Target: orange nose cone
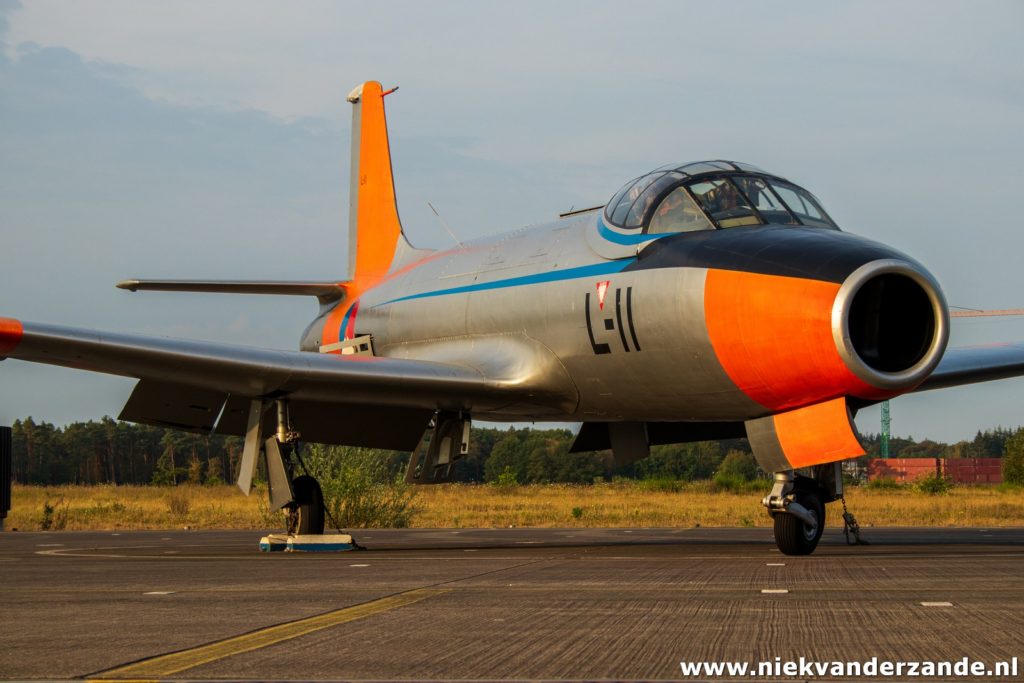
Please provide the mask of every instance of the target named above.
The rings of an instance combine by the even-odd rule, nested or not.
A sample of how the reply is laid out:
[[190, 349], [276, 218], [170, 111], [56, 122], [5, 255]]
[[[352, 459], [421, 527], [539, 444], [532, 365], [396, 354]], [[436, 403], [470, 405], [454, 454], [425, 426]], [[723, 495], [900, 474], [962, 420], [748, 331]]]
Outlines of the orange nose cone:
[[0, 318], [0, 357], [4, 357], [14, 350], [21, 340], [23, 335], [23, 327], [21, 322], [17, 320], [8, 318]]
[[840, 285], [833, 282], [736, 271], [709, 269], [705, 285], [705, 315], [709, 336], [719, 361], [735, 385], [753, 400], [773, 411], [785, 410], [845, 395], [867, 396], [878, 392], [854, 375], [840, 356], [833, 337], [832, 310]]

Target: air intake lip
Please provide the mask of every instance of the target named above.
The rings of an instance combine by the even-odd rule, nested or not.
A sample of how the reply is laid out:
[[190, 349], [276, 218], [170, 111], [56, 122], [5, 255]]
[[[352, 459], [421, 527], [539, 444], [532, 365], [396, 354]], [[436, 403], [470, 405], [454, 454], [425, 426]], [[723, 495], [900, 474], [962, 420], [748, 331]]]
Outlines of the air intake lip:
[[912, 388], [928, 377], [940, 361], [948, 342], [949, 320], [946, 302], [938, 284], [930, 274], [917, 264], [899, 259], [883, 259], [870, 262], [858, 268], [843, 282], [834, 302], [832, 313], [832, 330], [835, 343], [842, 360], [856, 376], [873, 387], [886, 390], [900, 390]]

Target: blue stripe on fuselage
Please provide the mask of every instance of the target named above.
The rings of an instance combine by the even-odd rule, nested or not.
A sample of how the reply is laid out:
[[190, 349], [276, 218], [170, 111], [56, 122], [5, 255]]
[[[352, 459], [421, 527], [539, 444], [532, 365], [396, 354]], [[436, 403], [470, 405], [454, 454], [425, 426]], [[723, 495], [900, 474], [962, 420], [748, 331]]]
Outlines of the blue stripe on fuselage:
[[345, 331], [347, 328], [349, 320], [352, 314], [353, 310], [355, 306], [355, 301], [349, 307], [344, 316], [340, 326], [339, 337], [340, 341], [345, 339]]
[[554, 271], [475, 284], [409, 295], [383, 302], [382, 305], [411, 300], [453, 294], [466, 293], [519, 286], [567, 280], [586, 277], [612, 274], [620, 272], [636, 261], [636, 257]]
[[627, 245], [634, 245], [668, 236], [670, 233], [657, 234], [653, 235], [647, 234], [624, 234], [613, 231], [607, 227], [603, 220], [599, 215], [597, 222], [597, 228], [600, 236], [605, 239], [616, 244]]

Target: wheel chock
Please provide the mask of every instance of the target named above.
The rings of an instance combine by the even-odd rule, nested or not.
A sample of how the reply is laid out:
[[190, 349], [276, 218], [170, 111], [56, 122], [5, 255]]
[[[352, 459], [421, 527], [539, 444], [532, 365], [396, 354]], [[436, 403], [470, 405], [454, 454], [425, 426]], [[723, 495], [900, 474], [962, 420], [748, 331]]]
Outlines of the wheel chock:
[[285, 551], [290, 537], [284, 534], [271, 534], [260, 539], [259, 546], [260, 551], [265, 552], [274, 552]]
[[353, 550], [355, 546], [352, 536], [347, 534], [324, 534], [320, 535], [296, 535], [288, 538], [286, 552], [340, 552]]
[[351, 535], [343, 534], [298, 535], [273, 534], [260, 538], [259, 549], [263, 552], [339, 552], [350, 551], [359, 547], [354, 541]]

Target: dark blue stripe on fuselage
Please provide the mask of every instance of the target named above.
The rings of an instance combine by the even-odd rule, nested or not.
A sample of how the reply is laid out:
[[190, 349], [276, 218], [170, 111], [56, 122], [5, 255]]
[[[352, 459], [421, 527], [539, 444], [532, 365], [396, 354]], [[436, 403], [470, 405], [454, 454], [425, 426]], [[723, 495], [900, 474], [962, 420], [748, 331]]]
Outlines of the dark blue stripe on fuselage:
[[881, 259], [895, 259], [916, 263], [904, 254], [881, 243], [831, 229], [770, 225], [732, 228], [674, 234], [646, 247], [635, 262], [626, 271], [666, 268], [693, 267], [729, 270], [818, 280], [841, 283], [856, 269], [868, 262]]
[[405, 301], [454, 294], [467, 293], [559, 281], [588, 277], [607, 275], [621, 272], [627, 268], [636, 261], [636, 257], [605, 262], [561, 270], [551, 271], [451, 288], [424, 292], [405, 296], [386, 301], [378, 305], [383, 305]]

